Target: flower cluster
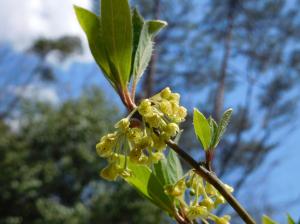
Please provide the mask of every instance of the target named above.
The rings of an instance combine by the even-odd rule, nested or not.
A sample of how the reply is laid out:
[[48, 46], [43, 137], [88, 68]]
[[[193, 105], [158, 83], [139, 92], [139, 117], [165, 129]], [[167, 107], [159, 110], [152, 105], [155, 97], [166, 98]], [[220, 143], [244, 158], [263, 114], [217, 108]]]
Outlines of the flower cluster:
[[[208, 220], [212, 220], [217, 224], [229, 224], [230, 219], [230, 215], [225, 215], [221, 217], [216, 216], [212, 213], [220, 204], [224, 204], [226, 202], [223, 196], [209, 183], [204, 181], [203, 178], [198, 175], [191, 170], [182, 178], [173, 185], [169, 185], [165, 186], [165, 193], [172, 196], [176, 197], [179, 201], [179, 202], [183, 204], [186, 215], [190, 220], [194, 220], [199, 219], [204, 223], [209, 223]], [[233, 192], [233, 188], [228, 185], [224, 184], [226, 191]], [[185, 200], [188, 195], [189, 206], [186, 204], [184, 198]]]
[[172, 93], [169, 88], [165, 88], [164, 90], [149, 99], [143, 100], [138, 107], [131, 112], [127, 117], [119, 121], [115, 126], [115, 132], [106, 135], [102, 137], [96, 147], [97, 152], [100, 157], [106, 158], [109, 164], [101, 172], [101, 176], [108, 180], [115, 180], [119, 175], [125, 178], [131, 175], [132, 171], [128, 168], [127, 164], [128, 157], [132, 163], [138, 164], [149, 165], [157, 162], [165, 156], [163, 152], [166, 148], [166, 142], [175, 137], [180, 130], [178, 125], [185, 119], [187, 112], [185, 108], [179, 105], [180, 95], [176, 93]]

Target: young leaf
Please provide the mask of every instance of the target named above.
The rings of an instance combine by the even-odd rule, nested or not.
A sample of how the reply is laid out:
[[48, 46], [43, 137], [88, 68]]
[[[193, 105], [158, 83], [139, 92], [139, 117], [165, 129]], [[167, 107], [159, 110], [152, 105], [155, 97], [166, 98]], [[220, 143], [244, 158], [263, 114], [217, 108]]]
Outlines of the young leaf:
[[101, 33], [101, 24], [100, 20], [96, 15], [89, 11], [83, 8], [74, 5], [74, 9], [79, 23], [86, 35], [88, 40], [92, 55], [99, 66], [102, 70], [105, 76], [114, 88], [116, 88], [115, 84], [115, 80], [111, 73], [110, 67], [106, 58], [106, 50], [104, 46], [105, 46]]
[[168, 184], [173, 184], [177, 182], [181, 177], [182, 179], [183, 174], [183, 170], [181, 164], [181, 163], [177, 155], [174, 151], [170, 149], [168, 154], [167, 159], [168, 172], [170, 183]]
[[120, 80], [122, 86], [126, 86], [129, 80], [131, 68], [132, 46], [133, 39], [131, 11], [129, 5], [128, 0], [101, 0], [101, 20], [103, 37], [104, 39], [107, 52], [107, 56], [114, 65], [116, 69], [117, 74], [113, 74]]
[[231, 117], [233, 111], [230, 107], [230, 109], [226, 110], [224, 113], [218, 126], [218, 135], [216, 145], [220, 142], [221, 138], [225, 132]]
[[134, 79], [133, 83], [137, 83], [143, 74], [148, 65], [152, 55], [153, 47], [153, 39], [158, 32], [167, 25], [167, 23], [163, 21], [157, 20], [152, 20], [154, 21], [150, 21], [144, 22], [140, 35], [138, 45], [136, 50], [135, 55], [132, 72]]
[[149, 34], [151, 37], [152, 38], [156, 35], [157, 35], [159, 31], [160, 31], [165, 27], [167, 26], [167, 22], [160, 20], [152, 20], [147, 22], [148, 24], [148, 28], [149, 26], [148, 30]]
[[276, 222], [269, 217], [265, 215], [262, 217], [262, 224], [277, 224], [277, 222]]
[[199, 111], [196, 109], [194, 109], [194, 113], [193, 120], [195, 133], [198, 138], [202, 144], [204, 150], [208, 150], [209, 148], [210, 143], [211, 139], [211, 131], [210, 126], [207, 120], [203, 114]]
[[214, 149], [216, 146], [217, 141], [218, 137], [218, 126], [215, 120], [211, 117], [209, 119], [209, 123], [211, 130], [211, 137], [212, 135], [211, 139], [210, 146], [209, 148]]
[[142, 30], [145, 22], [143, 18], [140, 14], [136, 8], [133, 11], [132, 15], [133, 33], [133, 46], [132, 59], [131, 74], [132, 76], [134, 65], [136, 52], [138, 47], [141, 33]]

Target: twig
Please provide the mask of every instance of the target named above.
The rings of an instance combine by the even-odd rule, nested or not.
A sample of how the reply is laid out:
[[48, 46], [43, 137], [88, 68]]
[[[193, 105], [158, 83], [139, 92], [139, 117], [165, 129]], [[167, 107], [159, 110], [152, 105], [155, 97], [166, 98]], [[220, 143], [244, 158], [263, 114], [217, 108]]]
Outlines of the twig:
[[216, 188], [219, 192], [234, 209], [244, 221], [247, 224], [253, 224], [257, 223], [254, 220], [231, 193], [226, 190], [223, 183], [218, 178], [213, 172], [211, 172], [202, 166], [198, 166], [200, 165], [188, 154], [185, 151], [172, 141], [171, 140], [166, 142], [168, 146], [172, 149], [186, 162], [194, 169], [196, 173], [202, 177]]

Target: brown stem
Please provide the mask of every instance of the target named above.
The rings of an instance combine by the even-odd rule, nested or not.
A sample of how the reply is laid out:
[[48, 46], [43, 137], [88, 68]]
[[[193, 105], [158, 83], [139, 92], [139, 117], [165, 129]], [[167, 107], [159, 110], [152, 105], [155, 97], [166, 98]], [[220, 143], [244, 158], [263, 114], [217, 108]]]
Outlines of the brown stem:
[[244, 221], [247, 224], [255, 224], [254, 220], [250, 215], [242, 206], [232, 194], [225, 189], [224, 185], [213, 172], [211, 172], [202, 166], [198, 166], [200, 165], [188, 154], [176, 144], [172, 141], [171, 140], [166, 142], [168, 146], [181, 156], [182, 159], [186, 162], [194, 169], [196, 173], [202, 177], [216, 188], [219, 192], [226, 200], [235, 210]]
[[135, 102], [136, 88], [137, 84], [137, 80], [134, 80], [133, 84], [132, 85], [131, 94], [131, 98], [134, 104]]

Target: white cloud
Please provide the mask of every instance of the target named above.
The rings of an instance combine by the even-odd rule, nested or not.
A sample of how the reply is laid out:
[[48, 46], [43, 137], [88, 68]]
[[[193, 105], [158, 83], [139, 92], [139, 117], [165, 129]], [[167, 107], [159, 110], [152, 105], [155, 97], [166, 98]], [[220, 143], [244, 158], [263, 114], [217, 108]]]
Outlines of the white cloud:
[[[81, 39], [85, 41], [85, 37], [78, 24], [73, 9], [73, 3], [83, 7], [88, 8], [90, 7], [90, 0], [1, 0], [0, 15], [0, 42], [11, 42], [16, 49], [21, 50], [29, 46], [33, 39], [43, 36], [44, 37], [54, 38], [66, 35], [77, 35], [81, 37]], [[86, 42], [84, 42], [84, 43], [86, 47]]]
[[12, 93], [19, 97], [21, 97], [25, 99], [35, 100], [41, 102], [45, 102], [53, 104], [55, 104], [59, 103], [59, 97], [57, 91], [53, 88], [49, 86], [45, 85], [37, 85], [31, 84], [26, 86], [10, 87]]

